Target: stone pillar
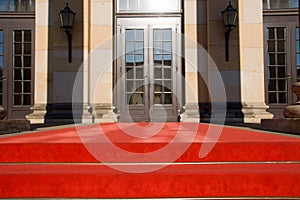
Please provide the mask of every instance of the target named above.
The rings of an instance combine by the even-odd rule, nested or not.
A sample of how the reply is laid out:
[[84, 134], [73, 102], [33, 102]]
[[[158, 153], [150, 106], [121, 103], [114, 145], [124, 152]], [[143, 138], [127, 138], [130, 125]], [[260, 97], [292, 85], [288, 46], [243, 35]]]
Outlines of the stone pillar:
[[[186, 39], [184, 50], [185, 49], [185, 105], [184, 107], [185, 111], [181, 117], [181, 121], [186, 122], [199, 122], [200, 120], [198, 100], [198, 76], [197, 65], [198, 61], [197, 42], [197, 0], [185, 0], [184, 3], [185, 14], [184, 15], [184, 31]], [[195, 41], [194, 43], [186, 40]]]
[[268, 107], [265, 103], [264, 71], [264, 62], [263, 58], [264, 52], [263, 29], [262, 0], [239, 0], [238, 3], [239, 32], [240, 52], [240, 65], [241, 87], [241, 102], [243, 107], [242, 111], [244, 115], [244, 123], [260, 123], [262, 118], [272, 118], [273, 115], [265, 111]]
[[91, 0], [90, 11], [90, 25], [89, 30], [90, 34], [89, 49], [89, 88], [89, 102], [92, 108], [94, 118], [94, 122], [112, 122], [116, 121], [115, 115], [113, 112], [113, 37], [113, 0]]
[[32, 113], [26, 117], [32, 124], [37, 123], [44, 123], [46, 111], [47, 101], [48, 71], [48, 27], [50, 26], [49, 21], [49, 16], [50, 2], [47, 0], [36, 0], [35, 3], [36, 8], [35, 21], [35, 61], [34, 92], [34, 105], [32, 108], [33, 113]]

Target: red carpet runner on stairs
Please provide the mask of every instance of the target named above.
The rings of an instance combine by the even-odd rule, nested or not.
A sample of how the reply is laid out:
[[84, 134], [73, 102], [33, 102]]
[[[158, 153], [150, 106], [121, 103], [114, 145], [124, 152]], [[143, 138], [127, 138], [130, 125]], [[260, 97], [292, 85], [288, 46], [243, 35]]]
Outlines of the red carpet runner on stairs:
[[[107, 124], [83, 126], [54, 130], [0, 137], [0, 198], [161, 198], [168, 197], [172, 198], [233, 197], [300, 197], [300, 138], [295, 136], [274, 134], [235, 128], [224, 127], [219, 138], [215, 133], [222, 127], [203, 124], [161, 123], [140, 123], [136, 125], [127, 123], [125, 128], [119, 124]], [[213, 147], [204, 158], [199, 157], [199, 150], [206, 145]], [[159, 153], [156, 157], [146, 156], [153, 152]], [[128, 152], [128, 157], [125, 156], [120, 152]], [[138, 173], [149, 168], [149, 172]], [[113, 152], [112, 144], [118, 151]], [[109, 142], [100, 139], [104, 136]], [[173, 161], [175, 155], [179, 156]], [[160, 150], [170, 148], [166, 151]]]

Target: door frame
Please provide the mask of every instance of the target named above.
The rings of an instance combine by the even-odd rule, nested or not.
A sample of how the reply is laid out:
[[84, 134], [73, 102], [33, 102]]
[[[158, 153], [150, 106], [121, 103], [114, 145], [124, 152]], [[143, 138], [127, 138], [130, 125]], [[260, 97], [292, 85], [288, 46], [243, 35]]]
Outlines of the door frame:
[[[126, 111], [131, 109], [126, 105], [125, 88], [124, 84], [118, 85], [117, 83], [122, 77], [125, 72], [124, 54], [125, 50], [125, 34], [122, 34], [122, 30], [129, 29], [138, 29], [140, 28], [146, 30], [144, 36], [144, 37], [148, 39], [144, 39], [145, 59], [144, 60], [150, 67], [154, 65], [152, 60], [154, 52], [148, 49], [154, 48], [151, 43], [153, 43], [153, 33], [151, 34], [155, 28], [171, 28], [178, 33], [181, 33], [181, 17], [163, 17], [159, 18], [155, 17], [136, 17], [132, 18], [124, 17], [116, 18], [116, 33], [121, 35], [121, 37], [116, 37], [115, 42], [114, 51], [117, 59], [116, 59], [114, 71], [114, 87], [118, 88], [114, 92], [114, 101], [118, 110], [119, 117], [119, 121], [131, 121], [131, 118], [125, 116], [129, 113]], [[180, 101], [182, 103], [182, 80], [174, 71], [182, 73], [182, 61], [181, 55], [175, 55], [174, 50], [172, 53], [172, 60], [174, 60], [174, 64], [172, 64], [173, 69], [176, 68], [172, 73], [173, 79], [172, 77], [173, 91], [173, 104], [169, 106], [165, 105], [163, 106], [168, 114], [166, 119], [159, 119], [160, 115], [164, 113], [159, 113], [161, 107], [154, 106], [151, 93], [154, 93], [153, 83], [151, 83], [154, 79], [154, 73], [148, 66], [145, 72], [144, 70], [145, 75], [150, 76], [144, 81], [145, 85], [149, 84], [150, 86], [145, 88], [145, 92], [148, 97], [145, 101], [145, 106], [148, 106], [145, 112], [145, 116], [149, 116], [149, 110], [150, 106], [153, 106], [154, 114], [153, 118], [164, 121], [178, 121]], [[172, 33], [172, 47], [181, 50], [181, 38], [177, 36], [177, 34]], [[137, 119], [139, 120], [133, 119], [133, 121], [150, 121], [149, 117], [141, 117]], [[118, 44], [122, 44], [121, 48]], [[174, 112], [171, 115], [170, 112]], [[179, 98], [179, 100], [175, 99]]]
[[[24, 18], [20, 16], [12, 18], [0, 18], [0, 29], [3, 30], [3, 44], [4, 48], [3, 63], [3, 75], [6, 76], [6, 80], [3, 81], [3, 100], [2, 107], [7, 111], [7, 115], [5, 119], [25, 119], [26, 115], [31, 114], [31, 106], [33, 105], [34, 97], [34, 90], [35, 58], [35, 22], [34, 15], [25, 15]], [[30, 87], [31, 91], [31, 100], [30, 98], [31, 103], [30, 105], [14, 106], [13, 103], [13, 79], [14, 81], [13, 74], [13, 31], [17, 30], [31, 30], [31, 83]]]
[[[298, 24], [298, 20], [297, 16], [289, 15], [269, 15], [264, 17], [264, 63], [265, 85], [265, 94], [266, 102], [269, 107], [269, 112], [273, 113], [275, 118], [283, 118], [283, 111], [286, 106], [290, 105], [297, 100], [295, 94], [294, 96], [291, 90], [291, 85], [297, 81], [296, 64], [296, 49], [295, 45], [296, 39], [295, 31]], [[268, 101], [268, 64], [267, 49], [268, 43], [267, 45], [267, 40], [266, 29], [269, 27], [286, 27], [286, 52], [287, 82], [287, 103], [279, 104], [270, 104]]]

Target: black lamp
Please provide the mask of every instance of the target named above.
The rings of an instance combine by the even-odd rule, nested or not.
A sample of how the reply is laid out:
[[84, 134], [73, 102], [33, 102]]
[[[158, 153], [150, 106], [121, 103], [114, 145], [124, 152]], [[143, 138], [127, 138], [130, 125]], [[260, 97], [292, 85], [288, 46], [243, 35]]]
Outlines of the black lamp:
[[226, 31], [225, 34], [225, 39], [226, 57], [226, 61], [229, 61], [229, 37], [231, 30], [236, 26], [237, 12], [238, 14], [237, 9], [233, 8], [233, 7], [230, 0], [229, 3], [229, 4], [226, 9], [225, 9], [220, 13], [222, 13], [223, 21]]
[[72, 30], [75, 17], [76, 13], [71, 10], [68, 5], [68, 3], [66, 3], [66, 7], [62, 10], [61, 10], [59, 14], [60, 18], [61, 25], [61, 29], [63, 29], [67, 36], [68, 40], [68, 60], [70, 64], [72, 61], [72, 39], [71, 30]]

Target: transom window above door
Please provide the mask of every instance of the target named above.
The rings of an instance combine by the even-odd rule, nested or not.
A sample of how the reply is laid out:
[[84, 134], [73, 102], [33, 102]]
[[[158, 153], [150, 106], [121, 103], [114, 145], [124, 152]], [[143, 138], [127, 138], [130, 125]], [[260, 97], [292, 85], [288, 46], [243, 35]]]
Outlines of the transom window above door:
[[35, 10], [35, 0], [0, 0], [0, 12], [34, 12]]
[[131, 12], [147, 13], [151, 12], [151, 13], [172, 12], [176, 12], [176, 13], [180, 12], [181, 8], [181, 0], [117, 0], [117, 13], [133, 13]]
[[263, 6], [264, 10], [272, 10], [285, 9], [298, 8], [298, 0], [263, 0]]

